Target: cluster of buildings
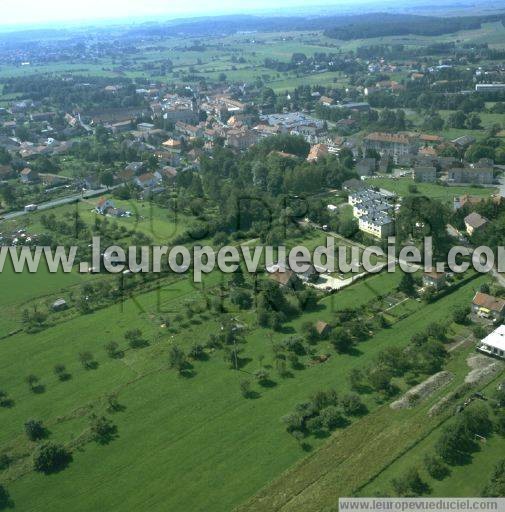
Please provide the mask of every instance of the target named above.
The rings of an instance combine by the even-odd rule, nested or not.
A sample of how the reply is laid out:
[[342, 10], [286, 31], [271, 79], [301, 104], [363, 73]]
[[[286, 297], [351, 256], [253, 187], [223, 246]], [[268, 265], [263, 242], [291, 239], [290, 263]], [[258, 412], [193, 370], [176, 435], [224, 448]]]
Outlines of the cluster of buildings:
[[391, 204], [391, 196], [386, 193], [367, 188], [350, 194], [348, 198], [348, 202], [353, 208], [353, 215], [358, 221], [358, 225], [360, 230], [376, 238], [384, 238], [394, 235], [395, 231], [394, 212], [394, 205]]

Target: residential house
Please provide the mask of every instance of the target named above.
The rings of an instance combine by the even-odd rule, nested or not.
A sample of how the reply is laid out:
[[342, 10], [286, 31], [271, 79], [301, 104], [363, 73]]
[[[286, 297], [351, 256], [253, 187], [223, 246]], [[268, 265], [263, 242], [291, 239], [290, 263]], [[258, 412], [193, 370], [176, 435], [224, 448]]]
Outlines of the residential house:
[[307, 161], [310, 162], [316, 162], [321, 158], [327, 157], [329, 153], [327, 145], [323, 144], [316, 144], [311, 147], [308, 157], [307, 155]]
[[167, 151], [171, 153], [173, 153], [180, 154], [182, 149], [182, 144], [180, 140], [174, 139], [172, 138], [162, 143], [163, 148]]
[[446, 286], [446, 272], [439, 272], [433, 268], [432, 270], [424, 272], [422, 276], [422, 280], [423, 286], [433, 288], [438, 291]]
[[155, 175], [158, 175], [160, 179], [169, 181], [173, 181], [177, 176], [178, 172], [176, 168], [171, 166], [165, 166], [159, 171], [155, 172]]
[[478, 351], [491, 356], [497, 357], [501, 359], [505, 359], [505, 325], [500, 325], [492, 332], [483, 339], [482, 339], [477, 347]]
[[131, 172], [136, 175], [141, 173], [143, 170], [145, 166], [143, 162], [131, 162], [126, 166], [124, 170], [128, 173], [129, 172]]
[[100, 199], [95, 208], [96, 212], [102, 215], [106, 215], [107, 211], [115, 207], [113, 201], [109, 199], [105, 198], [101, 198], [103, 199]]
[[30, 168], [26, 167], [20, 173], [20, 179], [22, 183], [26, 184], [30, 184], [37, 183], [39, 180], [39, 174], [34, 170]]
[[475, 314], [484, 318], [492, 319], [494, 321], [502, 321], [505, 314], [505, 300], [482, 292], [477, 292], [474, 297], [472, 303], [472, 312]]
[[133, 119], [129, 119], [127, 120], [126, 120], [110, 124], [109, 126], [113, 134], [123, 133], [129, 131], [133, 129]]
[[137, 124], [137, 130], [141, 132], [148, 133], [152, 132], [155, 128], [155, 125], [151, 123], [148, 123], [145, 122]]
[[494, 194], [489, 197], [481, 196], [473, 196], [466, 194], [461, 196], [455, 196], [453, 199], [453, 208], [455, 211], [467, 205], [472, 206], [476, 205], [489, 200], [498, 206], [503, 201], [503, 197], [498, 194]]
[[478, 230], [482, 229], [489, 222], [486, 218], [475, 212], [473, 212], [464, 218], [465, 228], [466, 226], [466, 232], [471, 236]]
[[384, 212], [370, 212], [372, 213], [360, 217], [358, 221], [359, 230], [377, 238], [386, 238], [395, 234], [395, 225], [394, 220], [391, 216]]
[[273, 272], [269, 274], [269, 279], [276, 283], [282, 287], [288, 287], [292, 288], [296, 287], [297, 277], [293, 271], [289, 269], [278, 269]]
[[147, 189], [152, 188], [159, 184], [160, 178], [153, 173], [146, 173], [139, 176], [134, 179], [134, 183], [138, 186], [143, 189]]
[[331, 330], [331, 326], [327, 323], [323, 321], [320, 320], [316, 322], [315, 329], [318, 334], [321, 338], [324, 338], [330, 334]]

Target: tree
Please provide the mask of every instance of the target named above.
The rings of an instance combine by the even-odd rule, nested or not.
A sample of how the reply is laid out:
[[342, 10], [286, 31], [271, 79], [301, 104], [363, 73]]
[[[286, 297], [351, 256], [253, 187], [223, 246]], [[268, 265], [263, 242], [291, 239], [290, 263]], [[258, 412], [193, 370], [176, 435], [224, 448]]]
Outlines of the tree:
[[256, 371], [255, 370], [254, 375], [256, 379], [259, 383], [261, 385], [265, 385], [269, 380], [269, 372], [264, 369], [260, 369]]
[[426, 327], [426, 333], [428, 336], [440, 341], [445, 341], [447, 337], [447, 326], [441, 323], [433, 322]]
[[8, 396], [7, 392], [0, 390], [0, 407], [6, 408], [11, 407], [14, 403], [12, 399]]
[[79, 355], [79, 360], [85, 370], [95, 369], [97, 365], [92, 353], [88, 352], [81, 352]]
[[350, 370], [349, 375], [349, 382], [351, 389], [352, 389], [357, 391], [361, 389], [365, 380], [365, 377], [363, 371], [357, 368], [354, 368]]
[[118, 400], [118, 397], [116, 393], [112, 393], [114, 394], [107, 395], [106, 399], [107, 401], [107, 411], [111, 413], [117, 412], [123, 409]]
[[331, 342], [337, 352], [341, 354], [344, 353], [348, 353], [351, 349], [353, 347], [354, 343], [349, 334], [346, 330], [342, 329], [335, 329], [331, 334]]
[[253, 300], [251, 294], [245, 290], [238, 288], [233, 288], [230, 294], [230, 300], [233, 304], [238, 305], [240, 309], [249, 309], [252, 305]]
[[470, 114], [467, 119], [465, 124], [467, 129], [472, 130], [476, 130], [481, 129], [481, 119], [478, 115], [474, 113], [475, 114]]
[[146, 345], [146, 343], [142, 336], [142, 331], [139, 329], [133, 329], [125, 332], [125, 338], [131, 348], [138, 348], [142, 347]]
[[240, 387], [241, 393], [244, 398], [249, 398], [249, 397], [251, 393], [251, 382], [248, 380], [244, 380], [240, 381]]
[[389, 393], [391, 390], [391, 384], [392, 374], [390, 370], [385, 368], [379, 367], [374, 367], [368, 374], [368, 379], [371, 386], [375, 391]]
[[67, 371], [65, 365], [61, 364], [56, 364], [54, 367], [54, 373], [61, 382], [69, 380], [71, 376], [70, 375]]
[[444, 461], [450, 464], [454, 464], [460, 462], [472, 441], [469, 433], [459, 426], [458, 427], [450, 426], [445, 428], [435, 445], [435, 451]]
[[11, 503], [10, 496], [6, 488], [2, 485], [0, 485], [0, 510], [2, 510], [5, 508], [10, 507]]
[[415, 283], [414, 279], [411, 273], [404, 272], [402, 277], [398, 286], [398, 290], [406, 295], [410, 297], [414, 296], [416, 292]]
[[98, 416], [93, 414], [90, 419], [90, 429], [93, 436], [94, 440], [101, 444], [105, 444], [111, 441], [116, 433], [117, 429], [113, 422], [104, 416]]
[[467, 323], [468, 321], [468, 316], [470, 313], [470, 307], [466, 306], [461, 306], [453, 311], [453, 319], [455, 323], [463, 325]]
[[354, 394], [348, 394], [343, 396], [340, 402], [341, 405], [345, 414], [349, 416], [356, 416], [361, 414], [366, 411], [366, 407], [363, 403], [358, 395]]
[[180, 373], [183, 371], [186, 365], [186, 356], [183, 350], [179, 346], [174, 344], [170, 347], [169, 354], [169, 364], [170, 368], [175, 369]]
[[466, 124], [467, 118], [466, 114], [461, 110], [458, 110], [450, 115], [447, 120], [447, 124], [449, 128], [464, 129]]
[[42, 421], [38, 420], [32, 420], [29, 420], [24, 424], [25, 432], [29, 440], [34, 441], [40, 440], [46, 436], [46, 430], [44, 426]]
[[496, 465], [491, 475], [490, 479], [488, 483], [484, 489], [482, 495], [488, 497], [501, 497], [505, 496], [505, 459], [501, 459]]
[[402, 477], [392, 480], [392, 485], [395, 492], [398, 496], [418, 496], [423, 494], [426, 490], [427, 486], [422, 480], [417, 469], [413, 468], [409, 468]]
[[35, 392], [39, 384], [40, 379], [36, 376], [32, 374], [26, 378], [26, 382], [27, 382], [32, 392]]
[[105, 349], [107, 354], [110, 358], [118, 358], [121, 353], [118, 342], [112, 341], [105, 345]]
[[34, 469], [35, 471], [45, 473], [51, 473], [62, 469], [71, 461], [71, 454], [63, 445], [50, 442], [47, 442], [38, 447], [33, 457]]

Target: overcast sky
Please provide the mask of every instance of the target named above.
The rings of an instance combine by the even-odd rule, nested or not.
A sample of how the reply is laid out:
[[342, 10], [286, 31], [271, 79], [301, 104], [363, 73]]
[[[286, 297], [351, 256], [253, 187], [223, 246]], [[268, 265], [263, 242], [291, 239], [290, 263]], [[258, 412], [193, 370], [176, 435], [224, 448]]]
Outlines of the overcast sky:
[[171, 0], [0, 0], [1, 13], [0, 20], [0, 25], [24, 24], [42, 23], [68, 21], [82, 21], [102, 19], [133, 17], [151, 17], [158, 14], [165, 18], [169, 17], [192, 16], [231, 13], [237, 13], [256, 10], [296, 7], [310, 8], [310, 6], [335, 6], [347, 4], [371, 3], [371, 0], [218, 0], [213, 2], [209, 0], [175, 1]]

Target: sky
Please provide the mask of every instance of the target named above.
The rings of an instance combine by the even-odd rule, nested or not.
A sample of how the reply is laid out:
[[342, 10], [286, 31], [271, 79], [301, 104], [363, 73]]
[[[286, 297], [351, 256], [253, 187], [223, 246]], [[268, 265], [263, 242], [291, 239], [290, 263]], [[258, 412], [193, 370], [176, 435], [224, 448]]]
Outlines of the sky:
[[344, 4], [364, 2], [368, 0], [219, 0], [215, 1], [207, 0], [176, 1], [170, 0], [0, 0], [1, 12], [0, 25], [19, 25], [57, 23], [64, 21], [91, 21], [100, 19], [131, 18], [161, 16], [165, 18], [187, 16], [195, 16], [263, 10], [290, 8], [308, 8], [312, 5], [317, 6], [330, 6], [337, 7]]

